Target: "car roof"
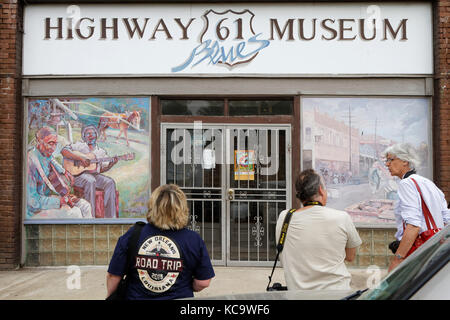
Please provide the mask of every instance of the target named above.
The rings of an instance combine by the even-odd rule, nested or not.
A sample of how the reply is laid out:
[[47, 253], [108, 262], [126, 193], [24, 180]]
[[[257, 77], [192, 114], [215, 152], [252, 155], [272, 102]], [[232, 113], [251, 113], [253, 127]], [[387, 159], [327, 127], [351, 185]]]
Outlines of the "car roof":
[[191, 299], [214, 300], [339, 300], [349, 295], [356, 290], [305, 290], [279, 291], [261, 292], [241, 294], [224, 295], [212, 297], [204, 298], [191, 298]]

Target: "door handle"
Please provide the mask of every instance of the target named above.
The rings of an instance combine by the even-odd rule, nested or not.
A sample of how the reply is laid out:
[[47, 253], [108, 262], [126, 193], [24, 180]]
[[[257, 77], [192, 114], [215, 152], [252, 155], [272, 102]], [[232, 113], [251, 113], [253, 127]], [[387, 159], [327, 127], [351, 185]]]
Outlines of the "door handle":
[[228, 200], [234, 200], [234, 189], [228, 189]]

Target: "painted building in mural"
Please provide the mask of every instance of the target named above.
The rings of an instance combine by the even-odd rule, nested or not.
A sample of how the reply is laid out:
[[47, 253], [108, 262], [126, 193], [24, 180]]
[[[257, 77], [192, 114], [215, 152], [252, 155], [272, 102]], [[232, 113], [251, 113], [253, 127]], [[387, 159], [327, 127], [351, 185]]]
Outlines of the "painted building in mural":
[[[349, 213], [361, 232], [371, 234], [376, 245], [385, 245], [394, 232], [393, 205], [396, 199], [396, 183], [384, 166], [383, 149], [398, 142], [410, 142], [420, 151], [422, 162], [418, 172], [432, 180], [436, 175], [438, 159], [433, 156], [436, 145], [434, 86], [433, 5], [428, 0], [409, 3], [324, 2], [260, 3], [199, 3], [118, 4], [57, 4], [33, 1], [23, 6], [24, 23], [21, 97], [23, 112], [23, 177], [21, 223], [24, 227], [21, 262], [28, 265], [107, 264], [117, 239], [136, 220], [145, 220], [149, 195], [159, 184], [176, 183], [187, 194], [190, 208], [189, 228], [202, 235], [214, 265], [266, 266], [271, 264], [276, 253], [274, 231], [278, 215], [282, 210], [301, 205], [295, 197], [295, 176], [303, 169], [314, 168], [323, 175], [328, 188], [329, 206]], [[380, 264], [383, 268], [388, 262], [387, 252], [373, 249], [359, 252], [355, 265]]]
[[[409, 142], [418, 150], [421, 162], [417, 169], [420, 174], [432, 178], [428, 149], [431, 143], [429, 109], [429, 100], [421, 98], [393, 99], [379, 98], [304, 98], [302, 105], [304, 138], [309, 143], [304, 143], [303, 154], [310, 153], [312, 162], [303, 163], [304, 167], [310, 166], [322, 173], [327, 184], [330, 199], [329, 204], [337, 209], [347, 211], [355, 222], [374, 223], [390, 223], [394, 222], [393, 207], [396, 198], [396, 181], [389, 173], [384, 163], [383, 151], [388, 147], [400, 142]], [[408, 119], [401, 116], [408, 110]]]

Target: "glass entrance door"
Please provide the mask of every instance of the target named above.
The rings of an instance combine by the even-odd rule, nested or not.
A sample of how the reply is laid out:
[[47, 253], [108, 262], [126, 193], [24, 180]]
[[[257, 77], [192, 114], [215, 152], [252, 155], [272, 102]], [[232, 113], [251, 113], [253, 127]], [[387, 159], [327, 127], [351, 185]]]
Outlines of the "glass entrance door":
[[161, 145], [161, 162], [162, 166], [161, 183], [174, 183], [180, 186], [187, 196], [190, 209], [190, 219], [189, 228], [199, 233], [205, 241], [210, 257], [215, 265], [242, 265], [270, 266], [276, 254], [275, 227], [279, 212], [287, 208], [290, 203], [291, 170], [290, 163], [290, 126], [277, 126], [245, 125], [208, 125], [200, 123], [193, 124], [162, 124]]
[[227, 165], [227, 172], [228, 246], [227, 265], [270, 265], [275, 257], [276, 253], [275, 228], [278, 215], [290, 203], [288, 187], [290, 183], [288, 171], [290, 171], [289, 153], [290, 137], [289, 128], [285, 127], [253, 128], [248, 126], [232, 127], [227, 132], [227, 144], [231, 153], [232, 159]]

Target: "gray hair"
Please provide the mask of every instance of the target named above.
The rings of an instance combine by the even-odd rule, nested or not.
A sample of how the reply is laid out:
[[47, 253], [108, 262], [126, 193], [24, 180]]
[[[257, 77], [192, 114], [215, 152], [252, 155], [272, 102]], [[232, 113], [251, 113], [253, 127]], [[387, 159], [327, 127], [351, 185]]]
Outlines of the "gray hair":
[[84, 127], [83, 127], [81, 132], [82, 140], [86, 142], [85, 135], [86, 135], [86, 131], [89, 130], [94, 130], [96, 134], [97, 138], [99, 136], [98, 131], [96, 127], [92, 125], [88, 125]]
[[35, 136], [38, 141], [44, 139], [46, 136], [51, 135], [57, 135], [55, 130], [53, 128], [49, 127], [42, 127], [36, 132]]
[[295, 183], [296, 191], [296, 196], [299, 200], [303, 202], [305, 201], [312, 200], [318, 195], [319, 191], [319, 187], [322, 187], [322, 189], [326, 189], [324, 180], [322, 176], [318, 173], [312, 169], [308, 169], [301, 172], [298, 177]]
[[393, 155], [401, 160], [406, 161], [410, 164], [409, 165], [410, 169], [417, 169], [421, 162], [416, 150], [415, 149], [411, 144], [407, 143], [400, 143], [389, 147], [383, 152], [384, 156], [388, 156], [386, 155], [389, 154]]

